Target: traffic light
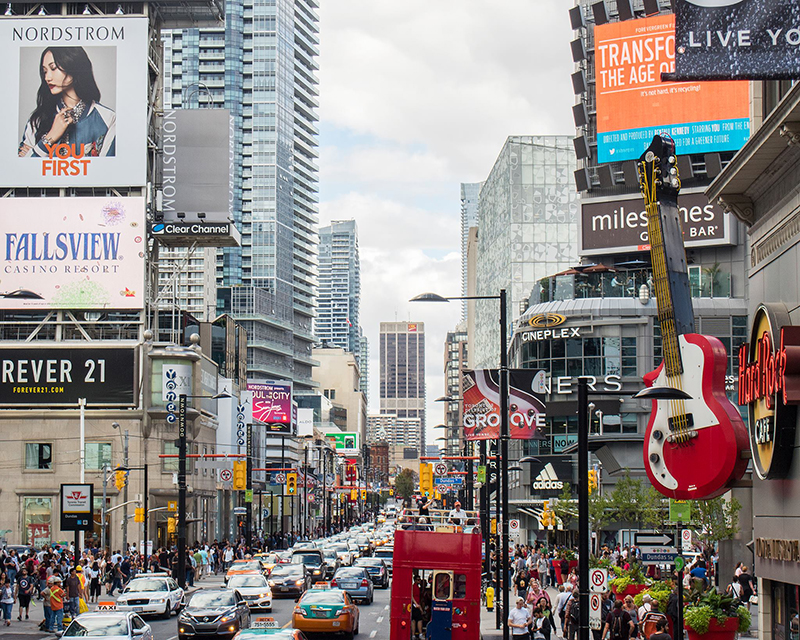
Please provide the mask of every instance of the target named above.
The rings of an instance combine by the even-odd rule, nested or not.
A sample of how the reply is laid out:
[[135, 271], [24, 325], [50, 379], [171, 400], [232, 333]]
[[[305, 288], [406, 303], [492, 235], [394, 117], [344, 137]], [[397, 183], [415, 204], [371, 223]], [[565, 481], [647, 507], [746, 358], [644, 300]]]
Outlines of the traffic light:
[[358, 490], [354, 488], [352, 488], [350, 494], [350, 500], [353, 502], [357, 501]]
[[286, 476], [286, 484], [287, 494], [291, 495], [295, 495], [297, 492], [297, 473], [288, 473]]
[[242, 491], [246, 490], [247, 480], [246, 481], [247, 467], [247, 461], [233, 461], [233, 477], [232, 486], [233, 490]]
[[365, 489], [361, 489], [361, 499], [362, 501], [366, 501], [367, 495], [367, 490]]
[[390, 496], [394, 496], [394, 490], [393, 488], [389, 488], [389, 494]]
[[590, 494], [597, 489], [598, 485], [598, 472], [595, 470], [588, 470], [588, 493]]
[[139, 507], [135, 508], [134, 522], [139, 523], [144, 523], [144, 508]]
[[176, 518], [168, 518], [167, 523], [167, 530], [168, 534], [175, 534], [176, 532]]
[[341, 502], [346, 502], [347, 500], [347, 495], [346, 493], [342, 493], [340, 498]]
[[419, 478], [420, 492], [426, 496], [430, 496], [433, 491], [433, 476], [431, 463], [420, 463], [419, 472]]
[[128, 471], [119, 469], [115, 471], [115, 486], [120, 492], [127, 484]]

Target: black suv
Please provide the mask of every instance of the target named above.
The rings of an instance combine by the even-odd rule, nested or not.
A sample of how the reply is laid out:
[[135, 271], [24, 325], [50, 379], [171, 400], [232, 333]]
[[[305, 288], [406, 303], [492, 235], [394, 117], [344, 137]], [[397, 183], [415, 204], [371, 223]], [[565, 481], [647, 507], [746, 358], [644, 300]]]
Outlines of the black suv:
[[306, 569], [306, 573], [311, 579], [311, 584], [318, 581], [324, 581], [329, 572], [327, 563], [323, 553], [320, 549], [312, 548], [295, 549], [292, 553], [291, 564], [295, 565], [300, 564], [304, 565]]
[[237, 632], [250, 627], [250, 618], [249, 607], [240, 594], [234, 590], [204, 591], [200, 590], [194, 593], [187, 604], [180, 613], [178, 619], [178, 640], [186, 640], [198, 636], [207, 635], [232, 638]]

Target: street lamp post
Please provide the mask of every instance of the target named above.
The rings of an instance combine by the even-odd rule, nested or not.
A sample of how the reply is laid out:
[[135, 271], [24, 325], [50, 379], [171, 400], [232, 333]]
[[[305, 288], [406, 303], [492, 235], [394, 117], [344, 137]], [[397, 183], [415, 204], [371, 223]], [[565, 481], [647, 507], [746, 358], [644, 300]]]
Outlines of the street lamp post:
[[[590, 422], [589, 395], [603, 395], [626, 396], [631, 394], [624, 391], [592, 391], [589, 387], [590, 377], [582, 376], [578, 378], [577, 394], [578, 412], [578, 456], [577, 465], [579, 477], [578, 484], [579, 569], [578, 580], [580, 588], [579, 597], [579, 627], [578, 640], [590, 640], [589, 618], [589, 554], [590, 542], [588, 477], [589, 471], [589, 438]], [[693, 397], [682, 390], [668, 387], [648, 387], [631, 396], [636, 399], [667, 400], [689, 400]], [[682, 607], [679, 605], [679, 623], [681, 623]], [[681, 629], [683, 624], [678, 624], [676, 628]]]
[[[497, 494], [497, 519], [502, 523], [500, 547], [501, 555], [499, 565], [500, 573], [499, 577], [502, 597], [503, 617], [501, 624], [503, 631], [503, 640], [509, 640], [510, 632], [507, 621], [510, 610], [509, 604], [508, 509], [508, 460], [509, 414], [508, 405], [509, 379], [507, 345], [507, 297], [505, 289], [501, 289], [497, 296], [469, 296], [445, 297], [432, 293], [419, 294], [410, 301], [421, 301], [444, 302], [454, 300], [498, 300], [500, 307], [499, 313], [500, 331], [500, 367], [499, 374], [500, 412], [501, 416], [499, 437], [500, 477]], [[588, 613], [588, 603], [586, 607]]]
[[231, 398], [230, 394], [223, 392], [212, 396], [179, 394], [178, 407], [178, 509], [177, 517], [178, 517], [177, 561], [178, 583], [184, 590], [186, 586], [186, 537], [187, 533], [186, 510], [186, 498], [187, 490], [186, 473], [187, 451], [187, 398], [207, 398], [214, 399]]

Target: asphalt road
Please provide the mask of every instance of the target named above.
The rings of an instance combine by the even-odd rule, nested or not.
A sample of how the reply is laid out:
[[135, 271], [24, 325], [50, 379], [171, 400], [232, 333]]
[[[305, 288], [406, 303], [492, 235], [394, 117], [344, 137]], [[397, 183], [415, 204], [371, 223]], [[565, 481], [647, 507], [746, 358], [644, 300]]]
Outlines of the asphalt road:
[[[387, 639], [389, 634], [389, 615], [390, 589], [376, 589], [374, 600], [371, 605], [358, 605], [360, 612], [360, 634], [356, 637], [365, 639], [374, 638], [381, 640]], [[282, 626], [291, 627], [292, 612], [295, 602], [293, 598], [276, 598], [273, 602], [273, 612], [253, 612], [251, 619], [261, 616], [271, 616]], [[150, 618], [146, 619], [153, 629], [155, 640], [177, 640], [177, 618], [173, 615], [170, 620], [164, 620]], [[222, 584], [222, 575], [210, 577], [201, 581], [194, 586], [205, 589], [219, 589]], [[327, 636], [317, 636], [322, 640]], [[337, 638], [333, 635], [329, 638]]]
[[[372, 605], [359, 605], [360, 615], [360, 632], [357, 637], [363, 639], [373, 638], [384, 640], [389, 637], [389, 613], [390, 589], [376, 589]], [[42, 609], [38, 602], [31, 608], [31, 620], [19, 622], [15, 619], [18, 612], [16, 604], [13, 611], [12, 626], [0, 632], [1, 640], [54, 640], [55, 636], [38, 631], [37, 625], [42, 616]], [[292, 598], [274, 599], [273, 612], [254, 612], [250, 619], [260, 616], [271, 616], [282, 626], [291, 627], [292, 612], [295, 602]], [[177, 618], [174, 614], [169, 620], [149, 617], [144, 618], [152, 627], [155, 640], [177, 640]], [[196, 587], [204, 589], [219, 589], [222, 585], [222, 575], [207, 578], [196, 583]], [[90, 605], [90, 610], [94, 610], [96, 605]], [[325, 636], [320, 636], [318, 640], [325, 640]]]

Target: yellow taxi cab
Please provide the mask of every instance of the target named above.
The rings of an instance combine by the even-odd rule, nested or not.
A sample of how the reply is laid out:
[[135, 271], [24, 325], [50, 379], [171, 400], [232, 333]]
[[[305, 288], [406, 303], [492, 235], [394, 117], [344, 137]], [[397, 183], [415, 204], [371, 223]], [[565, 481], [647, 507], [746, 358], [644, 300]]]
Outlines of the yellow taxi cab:
[[251, 621], [250, 628], [241, 630], [234, 636], [232, 640], [308, 640], [306, 636], [301, 631], [294, 629], [283, 628], [271, 617], [260, 617]]
[[250, 558], [251, 559], [235, 560], [228, 570], [224, 579], [226, 585], [228, 581], [233, 575], [254, 574], [264, 575], [264, 570], [259, 560]]
[[252, 557], [259, 561], [264, 570], [268, 576], [277, 564], [279, 564], [280, 558], [276, 553], [257, 553]]
[[377, 519], [377, 524], [382, 524], [386, 522], [386, 517], [383, 515], [379, 515]]
[[293, 628], [308, 633], [340, 633], [350, 640], [359, 633], [359, 610], [345, 591], [330, 588], [329, 583], [315, 583], [311, 590], [305, 592], [296, 605], [293, 612], [292, 623]]

